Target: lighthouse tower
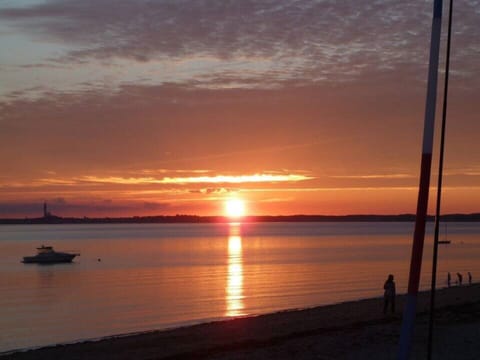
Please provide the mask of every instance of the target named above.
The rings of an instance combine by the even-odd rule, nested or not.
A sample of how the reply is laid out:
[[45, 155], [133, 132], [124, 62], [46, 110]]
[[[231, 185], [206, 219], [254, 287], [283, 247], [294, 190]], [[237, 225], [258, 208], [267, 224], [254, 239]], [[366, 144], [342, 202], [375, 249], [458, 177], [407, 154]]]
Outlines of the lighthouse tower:
[[47, 207], [47, 203], [45, 202], [44, 201], [43, 208], [43, 216], [44, 218], [48, 218], [52, 216], [50, 212], [49, 214]]

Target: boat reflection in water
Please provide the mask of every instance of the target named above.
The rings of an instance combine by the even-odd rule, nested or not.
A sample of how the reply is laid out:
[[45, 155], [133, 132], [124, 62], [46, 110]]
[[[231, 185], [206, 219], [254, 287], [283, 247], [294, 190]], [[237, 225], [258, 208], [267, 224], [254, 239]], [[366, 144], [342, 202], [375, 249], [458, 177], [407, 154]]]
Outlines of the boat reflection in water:
[[243, 270], [242, 247], [242, 239], [240, 235], [240, 228], [239, 224], [230, 224], [230, 235], [228, 239], [228, 269], [226, 291], [226, 316], [232, 317], [244, 315], [243, 288]]

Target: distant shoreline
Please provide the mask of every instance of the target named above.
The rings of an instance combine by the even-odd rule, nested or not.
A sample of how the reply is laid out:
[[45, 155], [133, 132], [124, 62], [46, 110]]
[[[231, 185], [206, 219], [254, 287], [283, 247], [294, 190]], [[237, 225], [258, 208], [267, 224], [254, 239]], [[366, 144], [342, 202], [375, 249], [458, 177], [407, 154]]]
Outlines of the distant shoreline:
[[[0, 219], [0, 225], [31, 224], [124, 224], [181, 223], [229, 223], [235, 221], [230, 218], [222, 216], [207, 216], [185, 215], [163, 216], [149, 216], [115, 217], [92, 218], [86, 217], [81, 218], [69, 217], [62, 217], [51, 215], [50, 216], [35, 218], [12, 218]], [[246, 223], [261, 222], [265, 223], [272, 222], [411, 222], [415, 221], [415, 214], [400, 214], [398, 215], [295, 215], [271, 216], [248, 216], [236, 221]], [[474, 213], [470, 214], [448, 214], [440, 216], [443, 222], [480, 222], [480, 213]], [[427, 221], [434, 221], [434, 216], [427, 216]]]

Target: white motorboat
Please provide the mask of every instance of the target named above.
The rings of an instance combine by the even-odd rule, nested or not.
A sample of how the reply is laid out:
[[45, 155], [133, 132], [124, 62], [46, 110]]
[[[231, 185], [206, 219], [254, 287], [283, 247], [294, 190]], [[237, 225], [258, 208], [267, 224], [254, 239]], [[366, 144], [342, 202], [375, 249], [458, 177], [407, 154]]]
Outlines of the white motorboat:
[[80, 253], [74, 253], [60, 252], [54, 251], [52, 246], [46, 246], [42, 245], [41, 247], [37, 248], [38, 253], [34, 256], [29, 256], [23, 257], [23, 263], [39, 263], [43, 264], [60, 263], [67, 263], [71, 262], [76, 256], [80, 256]]

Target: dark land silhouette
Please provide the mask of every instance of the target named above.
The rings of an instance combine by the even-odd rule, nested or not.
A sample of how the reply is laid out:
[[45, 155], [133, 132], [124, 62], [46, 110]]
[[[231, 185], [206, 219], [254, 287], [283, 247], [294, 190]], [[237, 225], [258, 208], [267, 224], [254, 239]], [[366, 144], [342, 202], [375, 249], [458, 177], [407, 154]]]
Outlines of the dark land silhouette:
[[[234, 220], [225, 216], [207, 216], [187, 215], [179, 214], [171, 216], [164, 215], [152, 216], [110, 217], [60, 217], [47, 212], [43, 217], [33, 218], [8, 218], [0, 219], [0, 224], [78, 224], [141, 223], [229, 223], [233, 221], [238, 221], [243, 223], [256, 222], [411, 222], [415, 221], [415, 214], [386, 215], [343, 215], [339, 216], [331, 215], [297, 215], [245, 216], [238, 220]], [[480, 213], [474, 213], [472, 214], [448, 214], [441, 217], [442, 222], [476, 222], [480, 221]], [[427, 221], [434, 221], [434, 216], [428, 216]]]

